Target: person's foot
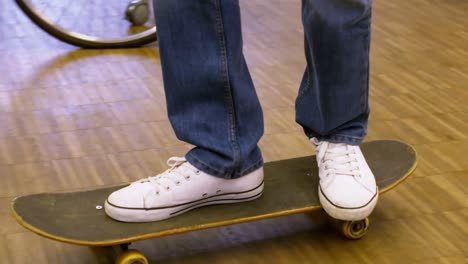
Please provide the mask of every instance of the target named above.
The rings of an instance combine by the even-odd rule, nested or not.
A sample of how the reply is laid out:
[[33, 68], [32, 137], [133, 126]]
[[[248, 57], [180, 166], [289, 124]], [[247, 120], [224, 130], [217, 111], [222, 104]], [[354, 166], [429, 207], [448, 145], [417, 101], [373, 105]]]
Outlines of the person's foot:
[[316, 154], [319, 170], [320, 183], [319, 184], [319, 198], [323, 208], [330, 216], [336, 219], [351, 221], [364, 219], [371, 214], [378, 200], [378, 188], [376, 184], [375, 178], [358, 146], [341, 143], [333, 143], [325, 141], [319, 141], [314, 138], [310, 140], [316, 147]]
[[263, 179], [263, 168], [260, 168], [246, 175], [236, 179], [225, 179], [209, 175], [199, 170], [193, 166], [183, 158], [174, 158], [168, 159], [168, 164], [171, 168], [156, 176], [151, 177], [135, 182], [126, 187], [116, 191], [109, 196], [105, 203], [105, 211], [110, 217], [120, 221], [129, 222], [146, 222], [162, 220], [169, 218], [199, 207], [215, 204], [244, 202], [258, 198], [262, 195], [264, 186]]

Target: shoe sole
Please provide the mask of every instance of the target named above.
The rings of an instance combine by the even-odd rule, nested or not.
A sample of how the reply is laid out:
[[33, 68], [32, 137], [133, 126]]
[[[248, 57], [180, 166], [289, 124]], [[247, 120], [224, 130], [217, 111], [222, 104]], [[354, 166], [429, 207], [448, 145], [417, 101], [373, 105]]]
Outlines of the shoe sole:
[[263, 183], [254, 189], [247, 192], [223, 194], [205, 198], [205, 199], [183, 204], [183, 205], [161, 208], [149, 209], [127, 208], [120, 207], [112, 204], [106, 200], [105, 205], [105, 210], [107, 215], [116, 220], [124, 222], [148, 222], [164, 220], [181, 214], [197, 208], [212, 205], [245, 202], [257, 199], [262, 196], [263, 193], [264, 183]]
[[378, 198], [379, 194], [377, 188], [376, 194], [364, 205], [359, 207], [355, 207], [347, 208], [338, 206], [332, 203], [323, 193], [319, 185], [319, 199], [321, 204], [323, 208], [327, 213], [329, 215], [334, 218], [339, 220], [350, 221], [354, 221], [363, 220], [371, 214], [377, 203]]

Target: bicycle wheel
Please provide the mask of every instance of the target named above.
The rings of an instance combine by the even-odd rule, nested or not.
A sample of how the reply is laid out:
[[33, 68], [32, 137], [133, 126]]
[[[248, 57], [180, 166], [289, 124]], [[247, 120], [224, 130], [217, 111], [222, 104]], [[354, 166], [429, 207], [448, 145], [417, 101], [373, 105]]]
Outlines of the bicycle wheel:
[[130, 2], [124, 0], [104, 1], [66, 0], [15, 0], [17, 4], [21, 9], [35, 24], [48, 33], [61, 41], [84, 48], [100, 49], [121, 48], [130, 48], [145, 45], [157, 40], [156, 33], [156, 29], [152, 7], [152, 1], [144, 0], [134, 0]]

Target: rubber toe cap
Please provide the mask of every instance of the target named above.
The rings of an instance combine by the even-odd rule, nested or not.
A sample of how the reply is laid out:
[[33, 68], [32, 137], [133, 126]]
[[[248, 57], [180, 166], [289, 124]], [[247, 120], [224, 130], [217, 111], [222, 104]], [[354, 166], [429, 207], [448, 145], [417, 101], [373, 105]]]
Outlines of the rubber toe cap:
[[145, 208], [143, 193], [140, 191], [136, 191], [134, 185], [131, 185], [114, 192], [108, 197], [106, 205], [122, 208], [135, 209], [141, 209]]
[[376, 186], [373, 193], [356, 182], [351, 178], [348, 179], [341, 179], [340, 181], [336, 181], [329, 185], [324, 189], [320, 188], [321, 191], [325, 198], [332, 204], [338, 207], [345, 208], [358, 208], [366, 206], [375, 197], [377, 190]]

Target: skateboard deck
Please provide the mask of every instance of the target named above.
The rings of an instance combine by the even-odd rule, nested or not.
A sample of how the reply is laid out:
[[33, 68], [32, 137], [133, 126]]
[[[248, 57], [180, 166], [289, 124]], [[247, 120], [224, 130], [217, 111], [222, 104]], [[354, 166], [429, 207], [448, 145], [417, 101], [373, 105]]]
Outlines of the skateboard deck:
[[[35, 194], [15, 198], [11, 205], [14, 216], [21, 225], [35, 233], [51, 239], [74, 244], [92, 246], [109, 246], [126, 244], [136, 241], [204, 229], [247, 222], [298, 213], [303, 213], [321, 209], [318, 194], [318, 170], [314, 155], [298, 158], [269, 162], [264, 165], [265, 179], [264, 193], [262, 197], [253, 201], [242, 203], [222, 205], [214, 205], [200, 208], [163, 221], [147, 223], [125, 223], [116, 221], [106, 216], [103, 206], [106, 199], [109, 194], [125, 185], [78, 192], [50, 193]], [[364, 143], [361, 148], [376, 178], [380, 194], [387, 192], [406, 179], [416, 168], [417, 159], [415, 150], [410, 146], [400, 141], [386, 140], [380, 140]]]

